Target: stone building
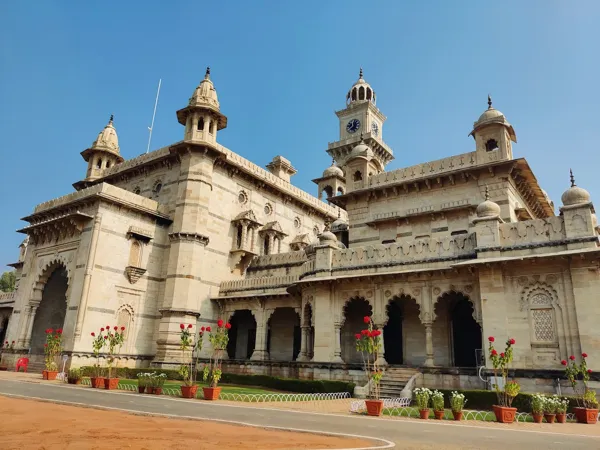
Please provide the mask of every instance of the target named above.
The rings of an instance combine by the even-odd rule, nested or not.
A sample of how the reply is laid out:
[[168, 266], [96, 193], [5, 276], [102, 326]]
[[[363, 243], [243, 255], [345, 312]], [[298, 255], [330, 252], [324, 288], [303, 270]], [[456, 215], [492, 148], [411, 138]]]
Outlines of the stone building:
[[[491, 102], [472, 127], [474, 151], [406, 168], [386, 171], [394, 151], [382, 140], [386, 118], [376, 105], [376, 93], [361, 74], [346, 96], [346, 107], [337, 112], [340, 138], [326, 148], [333, 161], [315, 181], [317, 198], [289, 184], [296, 171], [286, 158], [277, 155], [265, 170], [217, 143], [217, 133], [228, 125], [208, 72], [176, 119], [184, 126], [183, 141], [127, 161], [121, 157], [113, 117], [91, 146], [81, 153], [88, 166], [85, 178], [73, 184], [77, 192], [37, 205], [21, 231], [29, 236], [17, 270], [20, 280], [7, 333], [21, 352], [39, 358], [46, 327], [64, 327], [67, 348], [75, 365], [90, 364], [91, 332], [106, 324], [126, 325], [129, 334], [122, 355], [127, 364], [163, 366], [179, 362], [179, 323], [184, 322], [202, 326], [222, 318], [232, 321], [226, 371], [312, 378], [360, 379], [360, 357], [354, 349], [354, 334], [361, 329], [363, 316], [370, 315], [383, 332], [385, 352], [381, 359], [391, 375], [396, 367], [410, 367], [410, 373], [423, 372], [432, 384], [479, 387], [475, 369], [485, 364], [486, 336], [516, 338], [515, 365], [526, 377], [560, 368], [560, 361], [571, 354], [600, 350], [600, 329], [595, 325], [598, 311], [594, 298], [600, 291], [599, 228], [589, 193], [572, 183], [563, 195], [559, 216], [525, 159], [512, 157], [516, 131]], [[600, 370], [600, 357], [590, 360], [591, 368]]]

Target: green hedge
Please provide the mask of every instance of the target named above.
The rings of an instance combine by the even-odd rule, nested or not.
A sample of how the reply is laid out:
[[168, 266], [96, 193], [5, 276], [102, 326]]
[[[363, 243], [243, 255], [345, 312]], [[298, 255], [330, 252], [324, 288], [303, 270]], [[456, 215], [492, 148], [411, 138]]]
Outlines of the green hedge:
[[[487, 390], [461, 390], [457, 389], [453, 390], [441, 389], [437, 389], [444, 394], [446, 407], [450, 407], [449, 400], [450, 400], [451, 392], [456, 391], [465, 395], [466, 402], [465, 409], [486, 410], [492, 410], [492, 406], [498, 404], [496, 392]], [[531, 399], [534, 394], [528, 393], [521, 393], [512, 401], [512, 406], [516, 408], [521, 412], [531, 412]], [[561, 396], [570, 400], [569, 409], [577, 405], [575, 397], [565, 396]]]
[[[275, 390], [299, 393], [330, 393], [347, 392], [352, 396], [355, 385], [348, 382], [328, 380], [306, 380], [283, 378], [261, 375], [244, 375], [225, 373], [222, 376], [221, 383], [239, 385], [270, 388]], [[167, 375], [167, 379], [172, 380], [183, 380], [177, 370], [171, 369], [160, 369], [118, 368], [115, 375], [120, 378], [135, 379], [138, 373], [148, 372], [163, 373]], [[86, 366], [81, 368], [83, 376], [93, 376], [95, 372], [93, 367]]]

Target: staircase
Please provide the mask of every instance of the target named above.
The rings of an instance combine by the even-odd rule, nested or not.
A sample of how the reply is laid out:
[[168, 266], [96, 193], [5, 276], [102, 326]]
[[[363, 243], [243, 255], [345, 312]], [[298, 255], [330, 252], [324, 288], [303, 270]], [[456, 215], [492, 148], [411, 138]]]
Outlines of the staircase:
[[397, 398], [401, 397], [401, 393], [411, 377], [419, 372], [418, 369], [401, 367], [388, 367], [385, 371], [380, 383], [380, 398]]

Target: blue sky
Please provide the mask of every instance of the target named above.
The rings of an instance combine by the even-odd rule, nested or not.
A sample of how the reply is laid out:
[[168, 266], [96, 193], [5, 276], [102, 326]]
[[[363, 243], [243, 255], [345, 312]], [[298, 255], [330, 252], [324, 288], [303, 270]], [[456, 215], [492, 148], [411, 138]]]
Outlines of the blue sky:
[[114, 112], [123, 157], [130, 158], [145, 152], [158, 78], [163, 80], [152, 145], [154, 149], [180, 140], [184, 134], [174, 112], [184, 106], [210, 64], [222, 111], [229, 119], [228, 128], [219, 133], [219, 142], [264, 167], [277, 153], [289, 158], [298, 171], [292, 182], [316, 196], [316, 186], [309, 181], [331, 163], [324, 149], [339, 137], [335, 111], [343, 108], [347, 90], [356, 80], [360, 66], [378, 95], [378, 106], [387, 117], [383, 138], [396, 154], [388, 170], [474, 150], [473, 140], [467, 137], [474, 121], [485, 110], [487, 93], [516, 129], [519, 142], [514, 148], [515, 157], [525, 157], [557, 206], [568, 183], [568, 168], [573, 167], [578, 184], [590, 191], [594, 200], [599, 192], [600, 132], [596, 115], [600, 105], [598, 78], [600, 66], [600, 2], [548, 0], [486, 2], [478, 1], [257, 1], [116, 1], [90, 2], [49, 0], [41, 2], [2, 2], [0, 9], [0, 126], [2, 219], [0, 223], [0, 265], [15, 261], [23, 235], [15, 233], [36, 204], [72, 192], [72, 183], [85, 177], [86, 164], [80, 156]]

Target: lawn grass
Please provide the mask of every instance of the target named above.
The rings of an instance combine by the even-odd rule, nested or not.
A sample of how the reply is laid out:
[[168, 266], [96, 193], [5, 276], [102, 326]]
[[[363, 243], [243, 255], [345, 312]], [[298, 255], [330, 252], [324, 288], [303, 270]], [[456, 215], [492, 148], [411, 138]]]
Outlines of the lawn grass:
[[[462, 420], [475, 420], [489, 422], [496, 422], [496, 418], [493, 411], [482, 411], [464, 410]], [[404, 408], [385, 408], [383, 411], [383, 415], [416, 418], [420, 418], [420, 414], [418, 408], [412, 407], [406, 407]], [[451, 408], [445, 410], [444, 420], [454, 420]], [[524, 421], [520, 417], [519, 422], [526, 422], [533, 423], [533, 417], [527, 416]], [[435, 419], [433, 409], [430, 409], [429, 415], [429, 419]], [[472, 414], [476, 412], [476, 415]], [[567, 421], [571, 423], [571, 420]]]
[[[259, 395], [262, 394], [281, 394], [281, 391], [270, 390], [258, 387], [241, 386], [221, 384], [219, 385], [222, 389], [221, 393], [232, 394]], [[182, 383], [179, 381], [169, 380], [164, 383], [163, 389], [179, 389]], [[137, 387], [138, 385], [138, 381], [133, 379], [121, 379], [119, 382], [120, 385], [129, 385]], [[207, 384], [198, 382], [199, 390], [199, 395], [202, 396], [202, 387], [208, 387]]]

